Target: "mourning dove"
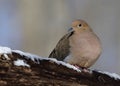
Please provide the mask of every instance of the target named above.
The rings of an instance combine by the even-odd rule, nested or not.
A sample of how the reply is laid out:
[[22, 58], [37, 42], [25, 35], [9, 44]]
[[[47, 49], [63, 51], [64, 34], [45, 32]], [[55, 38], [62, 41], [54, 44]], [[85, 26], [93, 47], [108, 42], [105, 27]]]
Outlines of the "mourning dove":
[[81, 19], [77, 20], [76, 20], [72, 22], [72, 27], [68, 33], [62, 37], [54, 49], [49, 56], [51, 58], [57, 58], [55, 59], [59, 60], [69, 63], [73, 65], [77, 65], [79, 67], [84, 68], [88, 68], [92, 66], [99, 57], [101, 53], [101, 44], [99, 38], [97, 36], [90, 27], [84, 20], [79, 20]]

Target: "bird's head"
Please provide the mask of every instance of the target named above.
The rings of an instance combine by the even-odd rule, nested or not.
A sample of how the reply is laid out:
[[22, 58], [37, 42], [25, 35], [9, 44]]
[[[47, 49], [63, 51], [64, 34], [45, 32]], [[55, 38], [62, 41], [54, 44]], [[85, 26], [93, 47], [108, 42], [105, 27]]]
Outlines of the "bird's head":
[[72, 26], [69, 30], [69, 31], [82, 32], [92, 31], [92, 30], [88, 24], [83, 20], [77, 19], [79, 20], [76, 20], [72, 22]]

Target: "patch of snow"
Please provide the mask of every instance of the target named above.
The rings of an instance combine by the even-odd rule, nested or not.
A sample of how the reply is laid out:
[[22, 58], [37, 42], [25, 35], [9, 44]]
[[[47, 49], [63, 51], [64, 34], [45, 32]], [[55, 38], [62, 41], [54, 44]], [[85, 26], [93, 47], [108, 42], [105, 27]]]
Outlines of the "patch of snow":
[[7, 54], [3, 54], [6, 59], [9, 60], [10, 60], [10, 59]]
[[14, 61], [14, 65], [19, 66], [25, 66], [30, 67], [30, 65], [28, 65], [28, 64], [23, 61], [25, 60], [17, 59], [18, 60]]
[[0, 46], [0, 54], [11, 54], [11, 49], [7, 47], [4, 47]]
[[11, 60], [10, 59], [7, 54], [11, 54], [12, 52], [10, 48], [6, 47], [4, 47], [0, 46], [0, 56], [3, 55], [7, 60]]
[[81, 70], [74, 66], [68, 63], [62, 62], [63, 61], [58, 61], [57, 64], [60, 64], [65, 66], [69, 68], [77, 71], [77, 72], [81, 72]]
[[81, 72], [81, 70], [74, 66], [68, 63], [62, 62], [64, 61], [59, 61], [54, 58], [44, 58], [44, 59], [52, 61], [59, 65], [60, 65], [67, 66], [65, 67], [78, 71], [76, 72]]
[[105, 72], [101, 71], [97, 71], [103, 74], [105, 74], [111, 77], [112, 78], [116, 79], [114, 80], [120, 79], [120, 76], [118, 74], [114, 73]]
[[[11, 51], [19, 54], [22, 56], [25, 56], [25, 58], [30, 59], [35, 62], [35, 60], [38, 60], [42, 58], [43, 57], [40, 57], [36, 55], [25, 52], [23, 52], [19, 50], [13, 50]], [[39, 61], [37, 61], [38, 63], [39, 65]]]
[[39, 64], [40, 63], [39, 60], [43, 60], [48, 60], [56, 63], [56, 64], [65, 66], [69, 68], [77, 71], [77, 72], [81, 72], [81, 70], [80, 70], [76, 67], [68, 63], [62, 62], [64, 61], [59, 61], [54, 58], [46, 58], [40, 57], [36, 55], [28, 53], [23, 52], [18, 50], [12, 50], [12, 52], [18, 53], [22, 56], [26, 56], [24, 57], [27, 58], [28, 60], [28, 58], [35, 62], [35, 60], [38, 60], [37, 63]]

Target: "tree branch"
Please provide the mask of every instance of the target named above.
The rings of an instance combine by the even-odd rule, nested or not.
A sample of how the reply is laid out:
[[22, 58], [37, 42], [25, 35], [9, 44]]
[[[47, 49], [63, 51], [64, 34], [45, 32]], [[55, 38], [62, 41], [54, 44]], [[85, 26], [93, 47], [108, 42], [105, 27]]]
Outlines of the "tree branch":
[[0, 49], [0, 56], [0, 85], [4, 85], [11, 86], [15, 85], [19, 86], [23, 85], [42, 86], [120, 86], [120, 79], [118, 75], [114, 73], [114, 74], [106, 72], [104, 72], [93, 70], [89, 70], [86, 72], [81, 69], [78, 69], [71, 65], [67, 63], [61, 62], [63, 61], [58, 61], [54, 59], [50, 58], [44, 58], [34, 55], [20, 51], [14, 50], [9, 50], [10, 51], [6, 53], [6, 52], [8, 49], [5, 48], [3, 52], [1, 52], [3, 50], [3, 46], [1, 51]]

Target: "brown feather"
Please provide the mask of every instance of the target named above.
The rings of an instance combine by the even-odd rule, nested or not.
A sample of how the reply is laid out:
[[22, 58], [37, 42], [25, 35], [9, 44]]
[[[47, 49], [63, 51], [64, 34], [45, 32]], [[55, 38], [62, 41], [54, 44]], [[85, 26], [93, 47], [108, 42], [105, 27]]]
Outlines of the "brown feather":
[[72, 36], [74, 32], [69, 32], [69, 33], [63, 36], [57, 44], [56, 46], [49, 56], [49, 58], [56, 58], [58, 60], [64, 60], [66, 56], [67, 57], [68, 56], [70, 52], [69, 49], [70, 48], [69, 43], [69, 37], [71, 37]]

